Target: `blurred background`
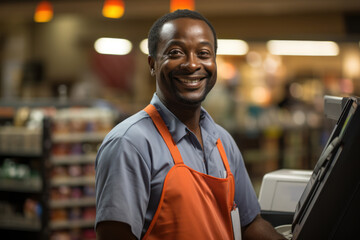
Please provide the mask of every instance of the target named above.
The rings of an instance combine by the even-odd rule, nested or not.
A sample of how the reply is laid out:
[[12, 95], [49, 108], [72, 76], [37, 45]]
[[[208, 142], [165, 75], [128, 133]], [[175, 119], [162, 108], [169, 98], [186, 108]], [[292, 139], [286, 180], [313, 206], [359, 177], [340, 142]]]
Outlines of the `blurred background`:
[[[93, 227], [95, 215], [94, 200], [94, 162], [97, 149], [106, 133], [116, 124], [128, 116], [140, 110], [148, 104], [155, 90], [155, 80], [151, 77], [147, 61], [147, 50], [143, 48], [150, 27], [157, 18], [171, 11], [171, 0], [131, 0], [117, 1], [83, 0], [0, 0], [0, 234], [25, 239], [95, 239]], [[241, 151], [257, 194], [264, 174], [280, 168], [301, 169], [312, 169], [318, 158], [334, 124], [324, 117], [324, 95], [343, 97], [360, 94], [360, 0], [196, 0], [192, 1], [179, 1], [200, 12], [212, 22], [218, 34], [219, 50], [217, 57], [218, 71], [218, 83], [203, 104], [215, 120], [231, 132]], [[119, 2], [120, 13], [106, 17], [104, 7]], [[42, 9], [48, 11], [43, 19], [34, 13]]]

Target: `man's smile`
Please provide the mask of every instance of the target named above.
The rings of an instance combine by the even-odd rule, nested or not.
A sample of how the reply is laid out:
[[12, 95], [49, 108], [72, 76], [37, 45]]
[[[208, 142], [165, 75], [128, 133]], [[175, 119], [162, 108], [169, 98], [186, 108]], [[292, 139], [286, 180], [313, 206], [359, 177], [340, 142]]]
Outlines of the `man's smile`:
[[181, 76], [179, 77], [175, 77], [174, 79], [183, 84], [189, 87], [195, 87], [199, 86], [202, 81], [203, 80], [207, 78], [204, 76]]

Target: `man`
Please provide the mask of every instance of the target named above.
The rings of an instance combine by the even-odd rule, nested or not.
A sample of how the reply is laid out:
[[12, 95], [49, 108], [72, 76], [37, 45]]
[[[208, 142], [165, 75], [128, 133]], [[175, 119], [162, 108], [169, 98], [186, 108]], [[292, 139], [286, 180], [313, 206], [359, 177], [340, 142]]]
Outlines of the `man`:
[[148, 60], [151, 73], [156, 79], [156, 92], [148, 107], [120, 123], [108, 134], [99, 150], [96, 162], [96, 191], [97, 205], [96, 232], [99, 240], [118, 239], [233, 239], [233, 232], [241, 228], [231, 216], [236, 216], [236, 205], [240, 213], [242, 239], [283, 239], [270, 225], [259, 216], [260, 210], [258, 202], [245, 168], [241, 154], [230, 134], [214, 122], [208, 114], [200, 105], [215, 84], [217, 76], [216, 58], [217, 40], [215, 31], [209, 22], [199, 13], [187, 10], [179, 10], [164, 16], [155, 22], [149, 33], [149, 55]]

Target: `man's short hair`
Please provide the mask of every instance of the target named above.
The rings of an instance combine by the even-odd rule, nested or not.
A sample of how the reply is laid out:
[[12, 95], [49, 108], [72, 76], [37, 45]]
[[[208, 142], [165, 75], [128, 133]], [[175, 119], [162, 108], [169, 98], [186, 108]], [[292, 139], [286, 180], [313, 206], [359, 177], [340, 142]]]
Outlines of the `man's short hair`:
[[160, 30], [164, 24], [170, 21], [180, 18], [188, 18], [201, 20], [205, 22], [210, 28], [212, 32], [214, 37], [215, 46], [215, 52], [216, 54], [217, 46], [217, 38], [215, 30], [211, 23], [202, 15], [198, 12], [185, 9], [181, 10], [177, 10], [173, 12], [167, 14], [155, 21], [151, 28], [149, 32], [148, 39], [148, 43], [149, 55], [153, 57], [156, 57], [158, 43], [159, 41], [159, 34]]

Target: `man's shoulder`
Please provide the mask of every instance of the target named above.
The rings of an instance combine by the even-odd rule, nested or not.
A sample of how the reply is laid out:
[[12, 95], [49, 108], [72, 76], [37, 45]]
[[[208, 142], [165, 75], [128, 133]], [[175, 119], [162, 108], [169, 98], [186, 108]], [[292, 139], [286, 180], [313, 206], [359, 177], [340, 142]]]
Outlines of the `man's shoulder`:
[[111, 141], [118, 139], [121, 139], [125, 137], [129, 139], [136, 139], [139, 137], [146, 135], [147, 133], [151, 128], [152, 122], [148, 114], [144, 111], [140, 111], [125, 119], [116, 125], [107, 135], [104, 140], [104, 142]]

